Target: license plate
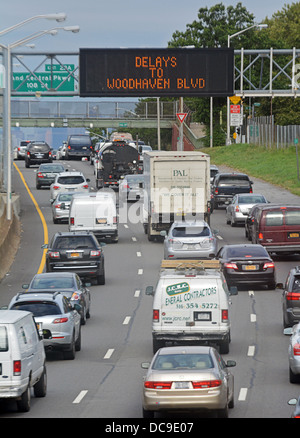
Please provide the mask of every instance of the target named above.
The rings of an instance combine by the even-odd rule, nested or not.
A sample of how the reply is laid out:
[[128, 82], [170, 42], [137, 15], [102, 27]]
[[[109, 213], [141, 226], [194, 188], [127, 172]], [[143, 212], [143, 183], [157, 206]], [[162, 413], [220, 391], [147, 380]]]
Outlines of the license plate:
[[70, 252], [70, 257], [72, 258], [76, 258], [80, 257], [80, 253], [76, 252], [72, 252], [71, 254]]
[[189, 382], [185, 382], [187, 381], [183, 382], [173, 382], [175, 383], [174, 387], [176, 388], [174, 389], [189, 389]]
[[288, 232], [288, 238], [299, 238], [299, 236], [300, 236], [298, 232], [293, 232], [295, 233], [290, 232], [289, 234]]
[[36, 158], [43, 158], [43, 154], [36, 154], [36, 156], [35, 154]]
[[211, 312], [194, 312], [194, 321], [211, 321]]
[[249, 271], [253, 271], [258, 270], [259, 266], [258, 268], [258, 265], [244, 265], [243, 268], [243, 270]]
[[106, 224], [107, 223], [107, 219], [105, 218], [96, 218], [96, 224]]

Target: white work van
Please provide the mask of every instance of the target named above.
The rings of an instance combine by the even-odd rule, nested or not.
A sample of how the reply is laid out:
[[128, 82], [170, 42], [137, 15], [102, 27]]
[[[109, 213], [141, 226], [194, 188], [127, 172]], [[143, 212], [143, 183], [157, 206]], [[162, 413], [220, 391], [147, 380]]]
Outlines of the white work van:
[[118, 226], [116, 204], [115, 194], [110, 192], [100, 191], [99, 192], [86, 194], [75, 194], [72, 198], [69, 213], [69, 231], [90, 231], [94, 233], [97, 239], [104, 238], [116, 243], [118, 240]]
[[229, 291], [225, 280], [221, 272], [218, 260], [162, 260], [161, 271], [155, 291], [151, 285], [146, 288], [146, 295], [154, 295], [153, 306], [153, 320], [152, 325], [153, 347], [154, 354], [160, 348], [169, 343], [187, 345], [194, 344], [201, 345], [205, 344], [217, 346], [222, 354], [229, 352], [230, 334], [229, 303], [229, 295], [237, 295], [237, 288], [233, 287]]
[[0, 310], [0, 399], [14, 399], [16, 400], [19, 411], [26, 412], [30, 410], [31, 390], [33, 386], [35, 397], [45, 397], [47, 388], [47, 380], [43, 339], [39, 333], [33, 317], [32, 313], [26, 311], [12, 310]]

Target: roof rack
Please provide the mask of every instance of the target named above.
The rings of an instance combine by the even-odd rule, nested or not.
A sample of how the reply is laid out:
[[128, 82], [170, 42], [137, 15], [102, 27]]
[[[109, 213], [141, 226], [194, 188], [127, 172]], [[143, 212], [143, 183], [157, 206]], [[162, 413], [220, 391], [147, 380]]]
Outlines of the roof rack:
[[208, 269], [212, 269], [219, 270], [220, 268], [220, 264], [219, 260], [211, 259], [205, 259], [187, 260], [183, 260], [177, 259], [175, 260], [162, 260], [161, 265], [161, 269], [174, 269], [179, 270], [194, 269], [204, 271], [202, 270]]

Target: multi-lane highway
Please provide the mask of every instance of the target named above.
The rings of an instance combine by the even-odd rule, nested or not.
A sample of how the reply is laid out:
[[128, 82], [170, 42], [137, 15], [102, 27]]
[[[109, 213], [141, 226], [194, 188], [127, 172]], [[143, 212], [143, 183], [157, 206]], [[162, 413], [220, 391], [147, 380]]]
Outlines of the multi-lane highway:
[[[48, 378], [48, 395], [42, 399], [33, 398], [30, 413], [22, 414], [17, 411], [14, 403], [6, 405], [0, 404], [0, 417], [54, 418], [142, 418], [141, 400], [143, 376], [145, 372], [141, 367], [141, 363], [152, 359], [152, 338], [151, 334], [152, 298], [145, 295], [145, 287], [156, 283], [163, 252], [162, 242], [149, 242], [141, 224], [119, 223], [119, 243], [107, 244], [105, 248], [106, 285], [102, 286], [91, 285], [92, 302], [91, 317], [82, 329], [82, 347], [74, 361], [63, 360], [59, 354], [53, 355], [47, 360]], [[258, 290], [249, 285], [248, 289], [240, 290], [238, 296], [231, 298], [232, 341], [229, 354], [224, 358], [236, 360], [237, 365], [232, 371], [235, 377], [235, 407], [229, 411], [230, 418], [288, 418], [294, 409], [286, 404], [290, 398], [299, 397], [300, 385], [289, 383], [287, 352], [289, 339], [283, 335], [281, 300], [281, 292], [277, 290]], [[40, 266], [45, 235], [40, 217], [17, 171], [14, 174], [15, 191], [21, 194], [21, 209], [22, 233], [20, 247], [10, 270], [0, 284], [0, 306], [7, 305], [12, 297], [20, 291], [23, 283], [28, 283]], [[26, 169], [23, 161], [16, 161], [18, 166], [40, 208], [46, 222], [49, 238], [58, 230], [67, 230], [67, 224], [53, 225], [51, 211], [49, 189], [35, 190], [35, 167]], [[214, 210], [211, 221], [211, 227], [218, 230], [219, 246], [229, 243], [246, 243], [243, 226], [232, 228], [226, 224], [225, 210]], [[299, 198], [256, 179], [253, 191], [265, 194], [270, 202], [299, 202]], [[300, 262], [298, 257], [289, 257], [281, 260], [276, 259], [277, 280], [283, 282], [290, 268]], [[88, 162], [68, 161], [63, 164], [70, 169], [81, 170], [91, 181], [91, 185], [95, 186], [93, 168]]]

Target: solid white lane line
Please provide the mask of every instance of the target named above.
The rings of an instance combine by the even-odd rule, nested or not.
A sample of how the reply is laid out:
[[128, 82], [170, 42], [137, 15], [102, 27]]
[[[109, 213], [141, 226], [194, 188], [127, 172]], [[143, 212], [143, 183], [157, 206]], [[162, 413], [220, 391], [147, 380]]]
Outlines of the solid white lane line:
[[123, 325], [125, 325], [129, 324], [131, 317], [130, 316], [126, 316], [123, 322]]
[[114, 351], [114, 349], [108, 349], [104, 357], [104, 359], [109, 359], [112, 355]]
[[88, 390], [82, 390], [76, 398], [74, 399], [73, 404], [79, 404], [85, 396], [87, 394]]
[[247, 396], [247, 393], [248, 389], [246, 388], [241, 388], [240, 391], [238, 399], [240, 401], [245, 401]]

